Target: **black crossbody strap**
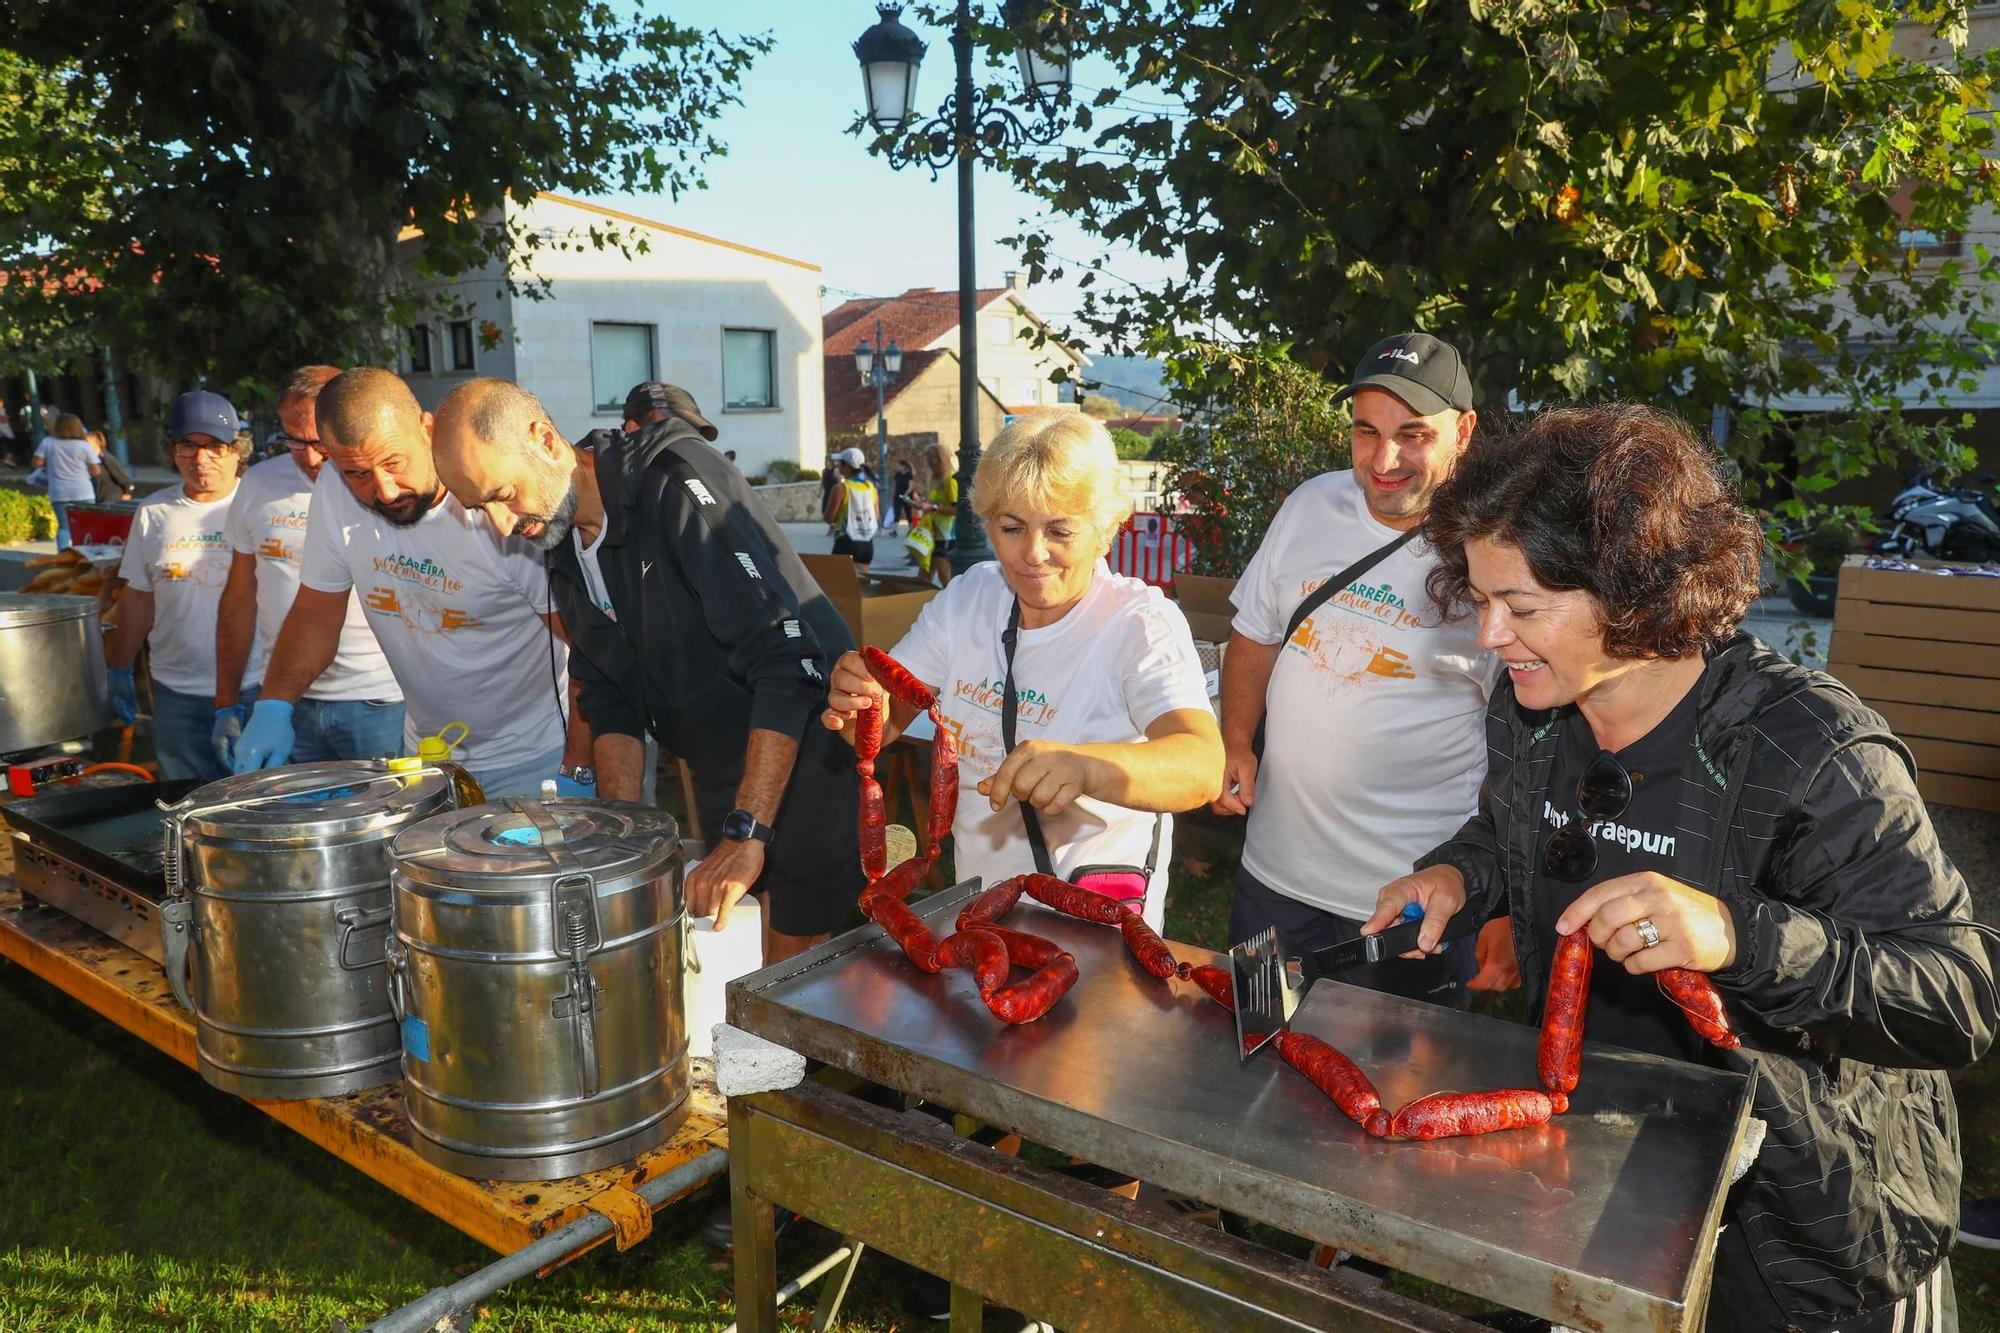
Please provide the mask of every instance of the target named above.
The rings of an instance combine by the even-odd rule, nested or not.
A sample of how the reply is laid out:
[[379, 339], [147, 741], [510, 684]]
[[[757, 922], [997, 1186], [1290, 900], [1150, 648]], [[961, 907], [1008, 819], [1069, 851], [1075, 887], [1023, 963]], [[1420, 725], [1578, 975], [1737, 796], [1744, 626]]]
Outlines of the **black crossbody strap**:
[[[1017, 597], [1013, 603], [1002, 639], [1005, 667], [1001, 721], [1003, 744], [1006, 752], [1011, 753], [1016, 744], [1018, 698], [1014, 678], [1014, 663], [1020, 626], [1021, 608]], [[1019, 805], [1035, 865], [1040, 873], [1053, 876], [1055, 872], [1037, 814], [1028, 802], [1022, 801]]]
[[1325, 581], [1303, 600], [1291, 616], [1280, 645], [1288, 642], [1302, 624], [1331, 597], [1347, 587], [1415, 537], [1419, 530], [1413, 528], [1368, 553], [1349, 567]]

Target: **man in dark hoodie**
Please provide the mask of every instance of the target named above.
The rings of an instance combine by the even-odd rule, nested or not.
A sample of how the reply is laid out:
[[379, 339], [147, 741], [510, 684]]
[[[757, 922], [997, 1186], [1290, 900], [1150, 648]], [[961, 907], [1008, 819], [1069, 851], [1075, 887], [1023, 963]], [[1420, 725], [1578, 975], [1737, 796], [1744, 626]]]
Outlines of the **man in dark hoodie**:
[[766, 964], [809, 949], [841, 925], [862, 887], [856, 829], [857, 781], [851, 751], [816, 722], [831, 661], [854, 645], [843, 623], [737, 469], [709, 446], [717, 433], [685, 392], [667, 385], [641, 385], [646, 401], [626, 413], [631, 433], [594, 432], [574, 446], [561, 435], [535, 395], [503, 379], [475, 379], [455, 389], [438, 408], [433, 441], [440, 476], [459, 501], [547, 552], [554, 598], [570, 635], [582, 709], [591, 722], [598, 795], [640, 800], [647, 731], [692, 766], [702, 827], [714, 841], [686, 884], [688, 911], [723, 923], [745, 891], [762, 899]]

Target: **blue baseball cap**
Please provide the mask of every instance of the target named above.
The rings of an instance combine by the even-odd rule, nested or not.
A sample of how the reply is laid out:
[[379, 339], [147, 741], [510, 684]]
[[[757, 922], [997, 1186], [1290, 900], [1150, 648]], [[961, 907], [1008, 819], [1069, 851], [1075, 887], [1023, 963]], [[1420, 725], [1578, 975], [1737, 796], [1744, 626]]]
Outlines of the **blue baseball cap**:
[[181, 394], [171, 405], [167, 419], [167, 434], [170, 441], [196, 434], [206, 435], [225, 442], [232, 441], [240, 429], [240, 421], [234, 406], [221, 395], [204, 389]]

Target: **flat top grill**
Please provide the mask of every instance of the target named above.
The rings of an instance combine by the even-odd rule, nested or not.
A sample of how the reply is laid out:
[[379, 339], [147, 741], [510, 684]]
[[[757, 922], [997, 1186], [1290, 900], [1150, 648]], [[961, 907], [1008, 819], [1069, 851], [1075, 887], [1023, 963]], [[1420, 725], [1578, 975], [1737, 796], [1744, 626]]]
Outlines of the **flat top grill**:
[[198, 779], [85, 788], [0, 804], [0, 817], [27, 841], [116, 886], [156, 902], [163, 896], [162, 845], [164, 819], [156, 802], [177, 800], [202, 785]]
[[[1421, 1143], [1370, 1140], [1272, 1049], [1246, 1064], [1237, 1059], [1232, 1017], [1190, 983], [1153, 980], [1129, 957], [1118, 932], [1031, 907], [1026, 899], [1004, 923], [1051, 938], [1076, 956], [1082, 979], [1043, 1021], [1010, 1029], [990, 1016], [963, 970], [925, 976], [872, 924], [730, 985], [730, 1022], [817, 1059], [1024, 1134], [1030, 1139], [1435, 1281], [1578, 1327], [1676, 1329], [1699, 1321], [1723, 1197], [1749, 1107], [1747, 1077], [1655, 1057], [1588, 1046], [1570, 1113], [1539, 1129]], [[1430, 1092], [1536, 1086], [1535, 1029], [1326, 981], [1316, 985], [1293, 1025], [1333, 1043], [1367, 1071], [1391, 1108]], [[976, 883], [912, 904], [941, 938]], [[1217, 956], [1176, 944], [1176, 955], [1201, 964]]]

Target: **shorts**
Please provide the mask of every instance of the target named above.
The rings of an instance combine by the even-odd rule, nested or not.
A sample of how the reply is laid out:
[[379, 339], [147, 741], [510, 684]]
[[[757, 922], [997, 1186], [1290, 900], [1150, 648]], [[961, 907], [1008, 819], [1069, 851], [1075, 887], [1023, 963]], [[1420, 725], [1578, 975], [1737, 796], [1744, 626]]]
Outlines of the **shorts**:
[[854, 539], [843, 533], [836, 537], [832, 545], [831, 553], [835, 555], [849, 555], [857, 565], [867, 566], [871, 564], [874, 556], [874, 538]]
[[[750, 892], [758, 896], [771, 929], [787, 936], [832, 934], [846, 926], [864, 884], [859, 858], [858, 833], [859, 781], [852, 750], [839, 736], [819, 726], [816, 717], [810, 721], [766, 853], [764, 871]], [[737, 779], [714, 783], [695, 773], [695, 798], [702, 832], [711, 842], [720, 838], [721, 823], [736, 804]]]

